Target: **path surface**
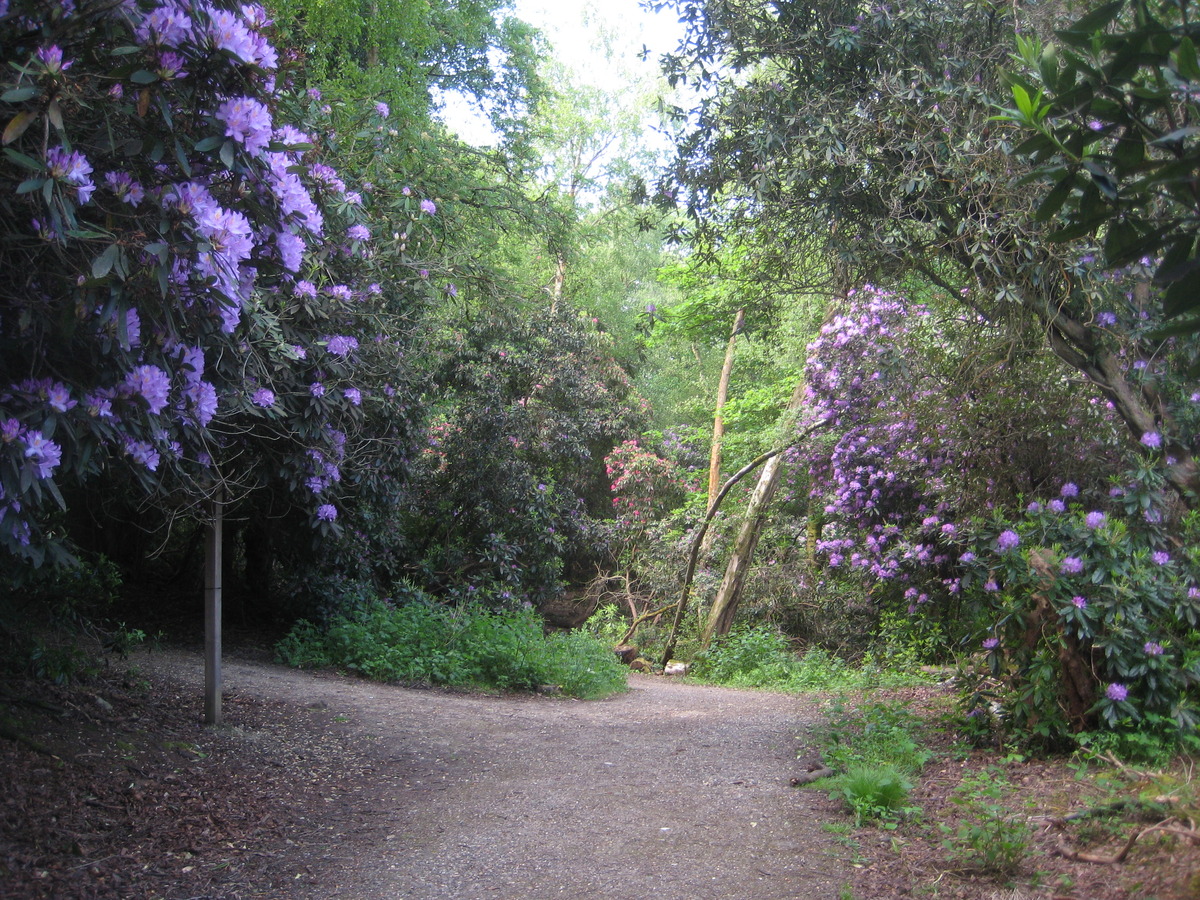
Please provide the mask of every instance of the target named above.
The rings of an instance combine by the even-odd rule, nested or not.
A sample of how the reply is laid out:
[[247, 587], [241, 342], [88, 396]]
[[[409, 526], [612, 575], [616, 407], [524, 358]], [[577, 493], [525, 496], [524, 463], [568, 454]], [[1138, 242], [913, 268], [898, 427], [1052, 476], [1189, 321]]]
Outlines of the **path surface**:
[[[821, 830], [820, 794], [789, 787], [804, 729], [814, 723], [815, 710], [798, 698], [681, 684], [672, 680], [634, 675], [629, 693], [599, 703], [534, 697], [496, 698], [407, 689], [253, 662], [231, 661], [225, 665], [225, 693], [290, 703], [336, 723], [342, 745], [367, 758], [365, 783], [317, 817], [328, 836], [316, 896], [371, 900], [539, 900], [558, 897], [681, 900], [833, 900], [849, 877], [834, 842]], [[183, 653], [148, 655], [141, 663], [201, 685], [201, 658]]]

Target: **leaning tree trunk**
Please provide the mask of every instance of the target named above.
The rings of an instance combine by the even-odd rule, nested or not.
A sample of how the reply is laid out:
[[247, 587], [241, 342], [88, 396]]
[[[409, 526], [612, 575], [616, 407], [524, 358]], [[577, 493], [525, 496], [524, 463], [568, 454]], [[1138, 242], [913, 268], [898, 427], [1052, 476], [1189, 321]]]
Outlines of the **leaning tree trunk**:
[[[727, 565], [724, 577], [710, 611], [701, 639], [701, 647], [706, 649], [714, 635], [728, 634], [735, 617], [745, 582], [749, 574], [754, 553], [783, 471], [781, 454], [768, 460], [760, 474], [758, 483], [750, 499], [743, 522]], [[796, 386], [787, 408], [789, 416], [799, 408], [803, 395], [803, 381]]]
[[735, 543], [722, 582], [712, 606], [700, 642], [701, 648], [706, 648], [714, 636], [728, 633], [735, 617], [744, 585], [750, 571], [753, 555], [782, 472], [781, 455], [776, 455], [765, 464], [756, 487], [751, 497], [742, 526]]

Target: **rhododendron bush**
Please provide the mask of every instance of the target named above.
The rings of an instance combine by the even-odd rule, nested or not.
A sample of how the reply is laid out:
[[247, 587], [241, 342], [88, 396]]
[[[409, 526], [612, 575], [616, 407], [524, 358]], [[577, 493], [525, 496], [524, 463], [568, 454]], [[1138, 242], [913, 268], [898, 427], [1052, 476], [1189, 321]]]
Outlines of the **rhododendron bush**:
[[[1059, 390], [1031, 358], [1022, 369], [997, 364], [982, 345], [973, 357], [954, 323], [898, 295], [870, 288], [851, 293], [809, 347], [808, 398], [812, 419], [828, 421], [829, 433], [800, 449], [811, 479], [810, 514], [824, 519], [817, 553], [835, 575], [858, 583], [881, 603], [951, 623], [969, 649], [983, 650], [1011, 723], [1048, 743], [1092, 726], [1154, 721], [1188, 729], [1200, 721], [1200, 560], [1189, 537], [1196, 525], [1169, 486], [1163, 469], [1173, 463], [1164, 438], [1148, 431], [1136, 445], [1095, 388], [1064, 382]], [[1169, 382], [1168, 350], [1151, 367], [1138, 358], [1138, 332], [1113, 331], [1132, 372], [1146, 371], [1163, 397], [1179, 396], [1163, 427], [1193, 422], [1195, 401]], [[988, 685], [982, 681], [972, 699], [977, 715], [987, 714]], [[1117, 310], [1129, 299], [1113, 281], [1109, 293]], [[1100, 314], [1114, 326], [1117, 312]]]
[[0, 101], [4, 148], [0, 161], [0, 272], [0, 542], [8, 551], [38, 562], [57, 535], [46, 529], [65, 486], [101, 476], [133, 478], [149, 491], [195, 501], [223, 485], [230, 496], [272, 482], [287, 488], [315, 525], [336, 529], [341, 470], [352, 461], [363, 412], [364, 363], [388, 355], [388, 341], [365, 330], [361, 311], [382, 288], [358, 280], [371, 238], [361, 219], [361, 198], [316, 156], [314, 134], [287, 122], [303, 106], [289, 93], [262, 7], [205, 0], [0, 1], [0, 48], [5, 72]]

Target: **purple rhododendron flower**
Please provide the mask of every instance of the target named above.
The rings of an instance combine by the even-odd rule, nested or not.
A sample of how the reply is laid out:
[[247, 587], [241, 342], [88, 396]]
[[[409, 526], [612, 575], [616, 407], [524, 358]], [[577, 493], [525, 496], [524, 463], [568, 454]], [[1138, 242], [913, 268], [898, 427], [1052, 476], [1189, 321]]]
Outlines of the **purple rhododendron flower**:
[[356, 406], [361, 405], [361, 393], [357, 388], [352, 387], [344, 389], [343, 393], [344, 397], [351, 403]]
[[1100, 511], [1093, 511], [1088, 513], [1085, 519], [1085, 525], [1089, 528], [1094, 530], [1100, 528], [1105, 524], [1106, 518], [1105, 514]]
[[1079, 609], [1085, 609], [1088, 605], [1087, 599], [1082, 596], [1077, 595], [1072, 598], [1072, 604]]
[[1072, 498], [1078, 496], [1079, 492], [1078, 486], [1071, 482], [1066, 482], [1062, 487], [1060, 491], [1060, 495], [1065, 498]]
[[1052, 513], [1061, 513], [1065, 511], [1066, 507], [1065, 503], [1062, 500], [1054, 499], [1048, 502], [1047, 507]]
[[244, 146], [250, 154], [256, 156], [270, 143], [272, 136], [272, 124], [270, 112], [263, 103], [248, 97], [236, 97], [225, 101], [217, 109], [216, 118], [226, 125], [225, 135]]
[[1110, 683], [1106, 690], [1106, 695], [1108, 699], [1116, 702], [1125, 701], [1128, 695], [1128, 689], [1125, 685], [1118, 683]]
[[1015, 532], [1011, 530], [1005, 530], [998, 535], [997, 540], [997, 546], [1001, 552], [1005, 552], [1014, 549], [1019, 545], [1020, 541], [1019, 535]]
[[317, 508], [317, 518], [322, 521], [327, 521], [331, 522], [337, 520], [338, 512], [336, 507], [331, 504], [323, 504]]
[[347, 234], [352, 240], [361, 241], [367, 241], [370, 237], [370, 232], [368, 228], [361, 224], [356, 224], [347, 229]]
[[354, 337], [338, 335], [329, 338], [327, 345], [328, 351], [335, 356], [344, 357], [358, 348], [358, 342]]
[[139, 395], [145, 399], [152, 414], [158, 414], [167, 405], [169, 389], [169, 379], [165, 372], [152, 365], [144, 365], [136, 368], [126, 377], [125, 384], [134, 393]]
[[160, 455], [154, 447], [145, 442], [130, 440], [126, 439], [125, 447], [127, 454], [150, 471], [156, 471], [160, 462]]
[[1151, 558], [1154, 563], [1161, 566], [1169, 563], [1171, 558], [1169, 553], [1162, 551], [1156, 551], [1151, 554]]
[[421, 200], [419, 205], [422, 212], [428, 214], [432, 214], [436, 213], [437, 207], [433, 200], [426, 199]]
[[280, 258], [285, 268], [292, 273], [297, 272], [301, 266], [304, 248], [304, 242], [299, 236], [287, 231], [282, 231], [276, 234], [276, 243], [280, 254]]
[[34, 462], [37, 468], [37, 476], [41, 479], [49, 477], [52, 472], [61, 462], [61, 449], [59, 445], [43, 436], [40, 432], [32, 432], [25, 435], [26, 448], [24, 456]]
[[326, 388], [319, 382], [315, 382], [310, 385], [310, 392], [313, 397], [318, 398], [324, 396]]
[[199, 426], [204, 427], [208, 425], [215, 415], [218, 403], [216, 390], [213, 385], [203, 381], [197, 381], [188, 385], [184, 391], [185, 396], [190, 404], [195, 420]]
[[1164, 649], [1162, 645], [1156, 642], [1146, 642], [1143, 647], [1145, 654], [1152, 656], [1158, 656], [1163, 655]]
[[276, 398], [274, 392], [268, 388], [262, 387], [256, 390], [252, 397], [252, 402], [257, 406], [264, 408], [271, 407], [274, 403]]
[[46, 162], [49, 176], [53, 179], [76, 187], [78, 202], [87, 203], [96, 187], [90, 176], [94, 170], [84, 155], [77, 151], [68, 152], [63, 147], [53, 147], [46, 151]]
[[994, 637], [990, 637], [982, 641], [982, 646], [984, 649], [991, 650], [999, 646], [999, 639]]
[[1146, 448], [1156, 449], [1160, 448], [1162, 444], [1162, 437], [1156, 432], [1149, 431], [1142, 434], [1140, 441]]
[[1079, 558], [1073, 557], [1067, 557], [1063, 559], [1060, 568], [1060, 573], [1069, 575], [1082, 573], [1083, 568], [1083, 563]]
[[64, 413], [77, 405], [77, 402], [71, 398], [69, 389], [64, 385], [60, 383], [54, 383], [47, 391], [47, 404], [53, 409], [59, 412]]

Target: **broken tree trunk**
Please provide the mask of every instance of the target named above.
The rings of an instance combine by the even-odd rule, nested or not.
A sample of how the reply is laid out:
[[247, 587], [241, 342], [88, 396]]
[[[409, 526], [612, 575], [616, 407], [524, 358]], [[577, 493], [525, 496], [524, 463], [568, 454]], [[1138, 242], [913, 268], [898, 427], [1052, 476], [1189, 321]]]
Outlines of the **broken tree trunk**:
[[[664, 669], [671, 660], [676, 645], [679, 628], [687, 609], [701, 545], [721, 504], [732, 488], [753, 470], [775, 458], [787, 448], [780, 448], [766, 452], [740, 470], [725, 483], [706, 515], [705, 519], [693, 538], [680, 598], [662, 659]], [[808, 427], [799, 435], [798, 440], [803, 440], [825, 424], [825, 420], [819, 420]], [[802, 393], [799, 387], [794, 398]]]
[[[720, 489], [720, 472], [722, 460], [722, 446], [724, 430], [723, 410], [726, 403], [733, 365], [737, 338], [744, 325], [745, 313], [744, 309], [738, 309], [730, 336], [718, 386], [710, 453], [708, 492], [708, 510], [712, 510]], [[711, 547], [713, 532], [710, 532], [700, 552], [707, 553]]]
[[[750, 498], [743, 522], [726, 567], [725, 574], [710, 611], [700, 642], [702, 649], [707, 648], [713, 636], [727, 634], [736, 614], [744, 584], [749, 574], [754, 552], [766, 520], [771, 501], [777, 489], [783, 470], [781, 457], [777, 455], [767, 461], [760, 474], [758, 483]], [[803, 382], [796, 386], [785, 413], [789, 416], [798, 409], [803, 397]]]
[[670, 662], [675, 648], [679, 627], [687, 608], [701, 546], [712, 522], [722, 502], [734, 485], [756, 468], [781, 453], [783, 449], [776, 449], [762, 455], [743, 468], [726, 482], [711, 505], [702, 524], [693, 538], [680, 598], [662, 659], [663, 669]]

